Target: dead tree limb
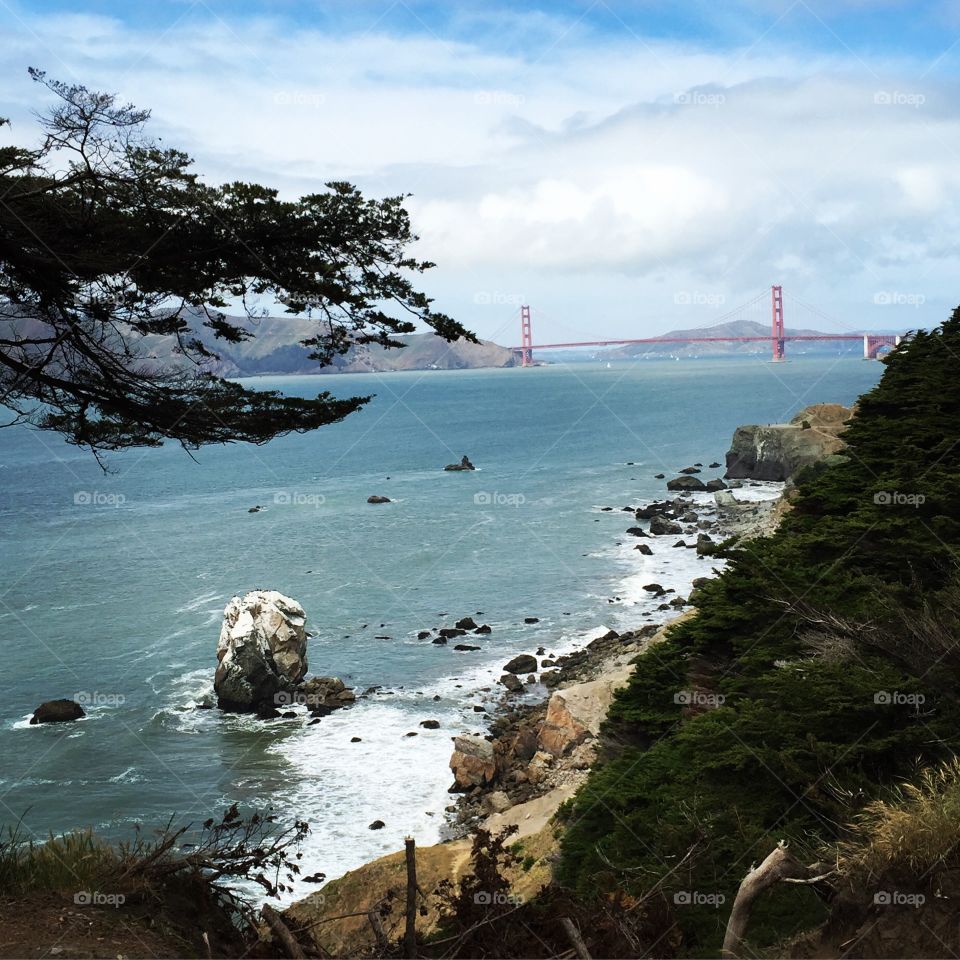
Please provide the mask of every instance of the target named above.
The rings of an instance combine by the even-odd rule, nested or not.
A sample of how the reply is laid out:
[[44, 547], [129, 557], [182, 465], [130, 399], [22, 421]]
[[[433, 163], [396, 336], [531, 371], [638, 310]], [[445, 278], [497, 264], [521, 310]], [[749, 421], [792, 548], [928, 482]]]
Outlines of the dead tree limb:
[[751, 869], [741, 883], [734, 901], [726, 928], [721, 956], [727, 960], [734, 960], [739, 957], [752, 905], [758, 896], [768, 888], [780, 882], [810, 885], [825, 882], [833, 872], [824, 872], [821, 863], [812, 867], [801, 864], [790, 853], [785, 842], [781, 840], [777, 846], [758, 867]]
[[373, 931], [378, 952], [378, 955], [385, 955], [386, 950], [389, 945], [389, 940], [384, 930], [379, 910], [381, 905], [377, 903], [367, 914], [368, 920]]
[[293, 935], [289, 928], [274, 908], [265, 903], [261, 908], [261, 914], [273, 933], [281, 943], [288, 956], [294, 960], [305, 960], [305, 954], [299, 943]]
[[590, 954], [576, 926], [570, 918], [566, 917], [561, 917], [560, 922], [568, 938], [572, 945], [577, 956], [582, 960], [591, 960]]

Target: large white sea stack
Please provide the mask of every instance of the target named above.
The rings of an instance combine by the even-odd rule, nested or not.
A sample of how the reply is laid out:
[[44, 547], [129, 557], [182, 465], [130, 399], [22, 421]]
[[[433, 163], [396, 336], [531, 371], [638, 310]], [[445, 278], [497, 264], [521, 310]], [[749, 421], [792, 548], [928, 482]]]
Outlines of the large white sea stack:
[[307, 671], [307, 640], [304, 609], [298, 602], [276, 591], [268, 590], [254, 590], [242, 597], [234, 597], [226, 606], [217, 649], [218, 665], [215, 676], [215, 689], [221, 709], [244, 712], [255, 710], [262, 704], [273, 701], [276, 694], [302, 681]]

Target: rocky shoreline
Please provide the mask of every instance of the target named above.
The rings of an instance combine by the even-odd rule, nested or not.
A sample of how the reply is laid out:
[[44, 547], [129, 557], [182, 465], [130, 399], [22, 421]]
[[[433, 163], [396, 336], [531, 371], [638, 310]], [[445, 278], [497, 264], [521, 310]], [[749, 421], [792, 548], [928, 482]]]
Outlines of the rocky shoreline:
[[[708, 566], [718, 546], [730, 537], [747, 538], [771, 533], [789, 507], [792, 490], [787, 469], [787, 484], [727, 477], [703, 483], [697, 474], [721, 466], [714, 462], [704, 469], [700, 463], [685, 468], [666, 484], [673, 497], [638, 505], [598, 507], [601, 512], [631, 514], [631, 524], [618, 541], [623, 561], [636, 559], [634, 577], [642, 577], [659, 558], [658, 575], [664, 582], [643, 583], [636, 628], [620, 632], [608, 630], [558, 657], [543, 647], [513, 658], [505, 667], [499, 698], [489, 703], [492, 718], [486, 733], [456, 735], [450, 764], [454, 782], [450, 790], [458, 799], [446, 807], [448, 818], [443, 842], [417, 848], [418, 880], [425, 891], [446, 880], [455, 883], [470, 867], [471, 842], [478, 826], [493, 832], [514, 827], [513, 848], [523, 859], [505, 874], [513, 895], [532, 898], [551, 880], [553, 863], [559, 851], [559, 834], [553, 822], [554, 814], [586, 781], [601, 744], [600, 730], [617, 689], [628, 681], [637, 658], [661, 640], [677, 621], [695, 615], [696, 593], [704, 578], [690, 578], [690, 564], [671, 565], [667, 552], [692, 550]], [[371, 947], [368, 911], [390, 901], [404, 881], [404, 852], [397, 850], [330, 881], [284, 911], [288, 922], [308, 933], [317, 949], [329, 955], [355, 954]], [[819, 408], [813, 406], [796, 417], [791, 432], [809, 432], [804, 444], [815, 436]], [[440, 914], [436, 897], [427, 896], [417, 922], [423, 933], [433, 930]], [[756, 458], [768, 463], [777, 456], [764, 441], [763, 429], [756, 427]], [[836, 455], [835, 430], [824, 431], [822, 457]], [[674, 580], [687, 596], [665, 581], [682, 567], [686, 572]], [[738, 457], [742, 463], [747, 444], [741, 427]]]
[[[624, 632], [610, 630], [575, 651], [551, 659], [541, 647], [535, 655], [516, 656], [506, 667], [524, 659], [520, 672], [529, 674], [526, 684], [509, 670], [500, 681], [506, 689], [492, 709], [493, 718], [486, 734], [455, 736], [451, 765], [458, 802], [448, 807], [447, 839], [464, 837], [481, 825], [495, 826], [507, 811], [552, 793], [571, 794], [584, 782], [596, 758], [600, 728], [617, 687], [626, 682], [635, 659], [661, 639], [672, 624], [692, 614], [697, 588], [707, 576], [693, 580], [694, 589], [686, 598], [667, 585], [651, 583], [644, 586], [652, 599], [659, 599], [657, 620]], [[671, 500], [657, 500], [632, 509], [637, 522], [648, 521], [648, 529], [632, 526], [626, 533], [659, 547], [691, 548], [706, 559], [724, 539], [763, 535], [774, 529], [786, 502], [781, 493], [772, 498], [739, 500], [733, 492], [745, 485], [739, 481], [712, 486], [713, 502], [696, 501], [692, 494], [704, 490], [692, 488]], [[538, 685], [529, 683], [540, 669]], [[523, 700], [514, 694], [524, 690]]]

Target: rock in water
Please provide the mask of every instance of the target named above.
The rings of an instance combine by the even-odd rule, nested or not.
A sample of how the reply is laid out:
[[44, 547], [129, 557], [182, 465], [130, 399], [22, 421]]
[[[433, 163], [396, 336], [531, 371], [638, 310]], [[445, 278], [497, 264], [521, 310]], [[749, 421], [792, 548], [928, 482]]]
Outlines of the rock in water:
[[34, 712], [29, 722], [33, 725], [45, 723], [57, 723], [73, 721], [84, 717], [85, 713], [81, 706], [73, 700], [65, 699], [57, 699], [42, 703]]
[[459, 464], [449, 464], [444, 467], [444, 470], [453, 472], [458, 471], [472, 471], [476, 469], [475, 467], [466, 455], [464, 455]]
[[378, 495], [372, 495], [367, 498], [367, 504], [378, 504], [389, 503], [391, 502], [390, 498], [384, 496]]
[[226, 606], [217, 650], [218, 664], [215, 676], [215, 689], [221, 709], [240, 712], [254, 711], [260, 703], [272, 700], [279, 691], [289, 689], [301, 681], [307, 670], [307, 640], [305, 628], [305, 612], [300, 604], [276, 591], [252, 591], [242, 598], [234, 597]]
[[651, 519], [650, 526], [650, 533], [657, 536], [661, 535], [678, 534], [682, 533], [682, 527], [678, 524], [667, 520], [659, 516], [655, 516]]
[[667, 482], [667, 489], [671, 491], [703, 491], [707, 489], [704, 483], [696, 477], [687, 475], [683, 475], [672, 479]]
[[535, 672], [537, 669], [537, 661], [535, 657], [528, 654], [521, 654], [509, 661], [503, 668], [505, 673], [510, 673], [515, 674]]

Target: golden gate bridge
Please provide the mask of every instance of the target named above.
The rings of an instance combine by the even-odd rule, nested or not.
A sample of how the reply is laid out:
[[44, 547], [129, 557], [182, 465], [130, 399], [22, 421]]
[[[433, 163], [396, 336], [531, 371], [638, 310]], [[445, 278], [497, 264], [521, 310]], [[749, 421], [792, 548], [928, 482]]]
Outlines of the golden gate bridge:
[[[521, 333], [521, 345], [510, 348], [521, 357], [521, 366], [534, 366], [533, 350], [541, 350], [647, 344], [655, 345], [668, 344], [770, 342], [773, 362], [783, 362], [786, 358], [785, 344], [789, 341], [863, 341], [863, 359], [876, 359], [881, 351], [897, 346], [903, 338], [900, 334], [823, 333], [787, 334], [784, 324], [783, 294], [782, 285], [773, 285], [770, 292], [771, 334], [736, 336], [674, 336], [578, 341], [555, 343], [534, 343], [530, 305], [522, 305], [520, 309]], [[715, 326], [759, 303], [767, 294], [762, 294], [726, 314], [713, 324]], [[815, 308], [804, 304], [807, 309], [829, 320]]]

